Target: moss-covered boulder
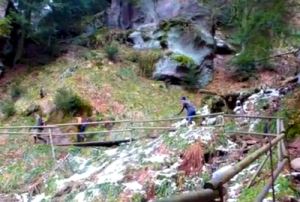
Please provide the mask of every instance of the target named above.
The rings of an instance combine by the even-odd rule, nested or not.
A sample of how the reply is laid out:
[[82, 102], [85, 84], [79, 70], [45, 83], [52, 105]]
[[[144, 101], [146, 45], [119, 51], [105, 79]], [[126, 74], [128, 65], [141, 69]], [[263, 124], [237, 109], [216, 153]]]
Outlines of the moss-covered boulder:
[[160, 39], [167, 48], [168, 52], [172, 52], [172, 54], [167, 55], [158, 62], [156, 66], [156, 70], [153, 75], [153, 78], [159, 80], [167, 80], [172, 82], [170, 83], [176, 83], [198, 88], [203, 87], [209, 83], [212, 79], [213, 69], [213, 62], [214, 40], [211, 33], [204, 27], [191, 20], [186, 20], [180, 18], [169, 21], [165, 21], [161, 23], [159, 27], [164, 34]]
[[228, 111], [228, 108], [226, 102], [221, 96], [211, 95], [205, 95], [202, 100], [202, 104], [203, 106], [207, 105], [211, 113], [226, 112]]
[[[212, 80], [213, 66], [213, 55], [215, 47], [213, 24], [211, 17], [211, 11], [207, 8], [203, 6], [196, 0], [183, 1], [179, 0], [160, 0], [156, 1], [152, 0], [141, 0], [137, 1], [127, 0], [123, 1], [117, 0], [112, 0], [111, 7], [108, 11], [108, 22], [110, 26], [125, 29], [132, 29], [133, 31], [129, 36], [129, 41], [133, 42], [133, 47], [140, 50], [145, 49], [161, 49], [166, 52], [157, 63], [153, 76], [154, 79], [159, 80], [168, 81], [172, 83], [181, 84], [198, 88], [206, 85]], [[183, 65], [185, 59], [190, 59], [192, 65]], [[170, 51], [176, 57], [170, 57]]]

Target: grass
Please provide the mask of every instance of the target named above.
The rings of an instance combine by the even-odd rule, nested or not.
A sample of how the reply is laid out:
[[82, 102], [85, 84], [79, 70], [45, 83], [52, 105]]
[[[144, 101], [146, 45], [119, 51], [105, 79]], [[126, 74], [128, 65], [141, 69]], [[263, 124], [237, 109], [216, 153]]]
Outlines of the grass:
[[19, 82], [15, 82], [17, 83], [12, 84], [10, 91], [10, 95], [11, 99], [15, 100], [21, 97], [24, 92], [24, 91], [19, 84]]
[[[41, 101], [39, 97], [39, 90], [42, 85], [46, 89], [47, 95], [44, 99], [54, 100], [57, 89], [67, 87], [77, 94], [77, 95], [86, 100], [100, 113], [99, 117], [112, 117], [116, 119], [147, 119], [173, 117], [180, 109], [179, 99], [182, 95], [186, 95], [198, 105], [196, 98], [194, 95], [179, 88], [174, 88], [166, 89], [163, 83], [147, 79], [138, 75], [138, 64], [124, 59], [120, 62], [113, 64], [104, 59], [100, 70], [95, 64], [83, 57], [70, 58], [68, 57], [62, 57], [49, 64], [42, 66], [36, 66], [11, 83], [19, 81], [18, 85], [22, 86], [23, 92], [21, 97], [16, 101], [17, 111], [10, 119], [5, 120], [1, 120], [0, 125], [34, 125], [34, 117], [24, 117], [20, 112], [32, 103], [39, 104]], [[16, 193], [53, 168], [50, 147], [45, 145], [33, 145], [30, 136], [10, 136], [8, 144], [4, 147], [0, 147], [0, 170], [4, 169], [0, 176], [0, 193]], [[69, 67], [74, 65], [78, 65], [78, 70], [71, 76], [60, 80], [60, 75]], [[94, 155], [87, 151], [80, 151], [76, 148], [68, 149], [56, 149], [57, 156], [63, 152], [69, 152], [74, 153], [79, 152], [83, 155]], [[50, 179], [45, 188], [46, 192], [49, 193], [56, 189], [54, 184]], [[119, 57], [123, 58], [128, 49], [125, 47], [120, 47]], [[185, 143], [183, 140], [181, 145], [172, 145], [171, 139], [168, 139], [170, 146], [181, 148], [185, 148]], [[99, 49], [94, 51], [96, 55], [105, 55], [105, 51]], [[71, 115], [64, 121], [74, 121]], [[9, 90], [3, 97], [10, 98]], [[56, 123], [56, 119], [49, 123]], [[94, 130], [94, 128], [90, 128], [87, 130]], [[98, 155], [102, 155], [101, 150]], [[10, 167], [10, 171], [6, 170]]]
[[267, 132], [276, 134], [277, 133], [276, 128], [276, 120], [274, 119], [271, 121], [260, 121], [255, 127], [255, 132], [257, 132], [264, 133], [265, 131], [265, 127], [267, 127], [269, 131]]
[[139, 73], [139, 75], [146, 77], [151, 78], [153, 73], [155, 69], [155, 65], [157, 61], [158, 61], [161, 56], [161, 55], [160, 51], [155, 51], [151, 50], [153, 51], [144, 51], [140, 52], [138, 59]]
[[[0, 192], [4, 193], [21, 192], [21, 190], [24, 190], [40, 176], [44, 174], [52, 169], [54, 164], [53, 159], [49, 157], [51, 153], [50, 147], [45, 145], [29, 145], [24, 142], [23, 141], [23, 145], [15, 145], [5, 149], [4, 153], [9, 154], [14, 156], [14, 159], [12, 160], [7, 159], [0, 167], [3, 169], [0, 178]], [[10, 165], [7, 166], [8, 161], [10, 161]]]
[[260, 183], [256, 185], [249, 188], [244, 189], [241, 194], [238, 200], [240, 202], [251, 202], [255, 201], [256, 198], [261, 191], [264, 185], [264, 181], [261, 181]]
[[156, 186], [155, 189], [155, 196], [159, 199], [169, 197], [173, 195], [174, 195], [175, 191], [174, 189], [173, 191], [172, 181], [168, 179], [163, 179], [163, 181], [159, 184], [161, 185]]
[[5, 100], [5, 101], [0, 102], [1, 106], [0, 109], [3, 114], [5, 118], [8, 118], [12, 116], [16, 113], [15, 105], [13, 101], [9, 100]]
[[[299, 192], [294, 191], [293, 187], [290, 181], [286, 178], [282, 176], [279, 176], [276, 181], [275, 183], [277, 188], [278, 188], [275, 194], [275, 198], [280, 201], [280, 199], [282, 199], [287, 196], [295, 196], [300, 197]], [[259, 184], [256, 185], [246, 189], [244, 189], [240, 196], [238, 201], [241, 202], [251, 202], [255, 200], [259, 193], [260, 193], [266, 182], [264, 181], [260, 181]], [[269, 196], [271, 196], [270, 193]]]
[[293, 186], [291, 182], [288, 178], [281, 176], [280, 175], [276, 181], [276, 185], [277, 183], [279, 192], [276, 192], [276, 198], [281, 199], [282, 199], [287, 196], [296, 196], [297, 198], [300, 197], [300, 192], [295, 190], [297, 190], [297, 189], [293, 187]]

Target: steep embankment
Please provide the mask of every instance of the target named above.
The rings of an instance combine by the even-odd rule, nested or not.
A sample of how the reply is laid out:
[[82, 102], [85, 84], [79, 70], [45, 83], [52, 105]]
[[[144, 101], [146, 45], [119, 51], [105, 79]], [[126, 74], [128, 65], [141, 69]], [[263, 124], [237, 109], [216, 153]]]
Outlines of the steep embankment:
[[[113, 0], [109, 14], [110, 23], [115, 27], [134, 30], [121, 30], [100, 29], [80, 41], [93, 50], [79, 46], [64, 47], [68, 52], [49, 64], [40, 66], [22, 65], [11, 71], [0, 83], [0, 97], [3, 105], [15, 108], [15, 113], [6, 119], [5, 113], [1, 113], [1, 125], [33, 125], [34, 121], [32, 114], [36, 111], [42, 114], [48, 124], [75, 121], [75, 115], [65, 114], [58, 110], [54, 100], [58, 90], [69, 88], [92, 106], [92, 120], [131, 119], [139, 120], [144, 119], [172, 117], [179, 111], [179, 97], [186, 94], [199, 109], [207, 112], [211, 108], [219, 110], [225, 105], [221, 100], [221, 107], [213, 105], [219, 105], [219, 97], [208, 96], [206, 100], [208, 105], [200, 109], [201, 100], [205, 95], [185, 91], [183, 87], [168, 85], [174, 83], [195, 87], [202, 87], [211, 82], [205, 89], [224, 96], [232, 95], [227, 97], [236, 113], [256, 115], [261, 114], [271, 114], [278, 109], [278, 103], [283, 96], [276, 88], [260, 90], [261, 85], [279, 86], [278, 81], [297, 72], [295, 56], [284, 56], [282, 60], [278, 59], [273, 70], [261, 72], [247, 82], [237, 82], [225, 64], [229, 57], [219, 56], [214, 57], [215, 45], [219, 46], [216, 39], [210, 10], [194, 0], [188, 1], [175, 0], [172, 4], [169, 0], [152, 1], [144, 0], [140, 6], [134, 6], [132, 1]], [[98, 149], [56, 148], [56, 162], [52, 158], [49, 145], [34, 145], [31, 136], [9, 134], [13, 131], [5, 130], [0, 139], [0, 192], [6, 194], [0, 198], [6, 200], [14, 198], [25, 201], [31, 197], [38, 201], [45, 200], [71, 200], [140, 201], [144, 198], [148, 199], [168, 197], [176, 193], [187, 191], [198, 190], [204, 182], [209, 179], [214, 171], [220, 167], [241, 160], [248, 152], [259, 147], [261, 140], [249, 137], [235, 139], [235, 143], [221, 132], [211, 127], [201, 128], [178, 127], [176, 132], [163, 132], [159, 131], [135, 133], [136, 137], [145, 136], [157, 139], [144, 139], [112, 149]], [[229, 198], [237, 202], [242, 187], [259, 164], [255, 164], [229, 183]], [[249, 130], [262, 132], [264, 123], [254, 120], [244, 119], [228, 123], [224, 128]], [[91, 140], [104, 140], [124, 137], [119, 134], [113, 133], [108, 136], [95, 135], [87, 138]], [[87, 131], [129, 127], [126, 123], [100, 127], [89, 127]], [[258, 191], [250, 189], [242, 194], [242, 201], [252, 199]], [[56, 133], [77, 131], [77, 127], [67, 127]], [[243, 109], [236, 105], [236, 101], [241, 95]], [[41, 87], [47, 95], [43, 99], [39, 96]], [[167, 83], [147, 79], [152, 77]], [[76, 136], [71, 136], [69, 141], [75, 141]], [[228, 46], [226, 51], [233, 52]], [[135, 14], [129, 16], [129, 11]], [[167, 123], [161, 126], [171, 126]]]
[[[120, 53], [118, 57], [118, 62], [113, 63], [108, 60], [103, 49], [90, 50], [75, 46], [64, 56], [45, 66], [21, 67], [27, 70], [14, 76], [13, 78], [1, 80], [2, 84], [1, 89], [1, 101], [5, 102], [12, 96], [11, 93], [17, 88], [20, 94], [15, 101], [16, 114], [8, 118], [1, 117], [1, 125], [34, 125], [34, 119], [33, 114], [26, 115], [27, 111], [31, 109], [33, 105], [38, 105], [43, 116], [47, 124], [61, 123], [67, 121], [75, 121], [74, 117], [56, 112], [54, 101], [55, 94], [59, 88], [70, 88], [82, 98], [88, 101], [96, 112], [94, 120], [121, 119], [146, 119], [153, 118], [172, 117], [180, 110], [179, 99], [181, 95], [188, 95], [198, 106], [200, 101], [197, 96], [183, 90], [177, 86], [166, 88], [164, 83], [146, 79], [146, 78], [139, 76], [138, 64], [127, 60], [129, 53], [134, 52], [133, 50], [124, 46], [119, 47]], [[9, 135], [8, 133], [1, 135], [0, 159], [1, 175], [0, 179], [1, 193], [21, 192], [27, 189], [26, 184], [34, 183], [37, 178], [43, 173], [51, 170], [54, 162], [49, 156], [50, 147], [41, 145], [32, 145], [33, 141], [32, 137], [28, 135]], [[46, 93], [46, 98], [40, 99], [39, 92], [42, 85]], [[67, 149], [57, 149], [59, 158], [69, 151]], [[76, 131], [76, 128], [67, 128], [63, 131]], [[102, 137], [90, 137], [95, 140]], [[98, 130], [92, 127], [87, 130]], [[101, 127], [97, 129], [102, 130], [105, 128]], [[29, 130], [23, 130], [25, 133]], [[118, 125], [113, 128], [118, 128]]]

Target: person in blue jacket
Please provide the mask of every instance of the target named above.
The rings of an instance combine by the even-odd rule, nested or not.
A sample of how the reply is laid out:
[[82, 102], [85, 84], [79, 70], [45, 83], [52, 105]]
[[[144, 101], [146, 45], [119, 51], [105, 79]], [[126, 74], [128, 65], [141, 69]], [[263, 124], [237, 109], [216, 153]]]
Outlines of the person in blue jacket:
[[180, 100], [182, 105], [182, 109], [181, 110], [178, 114], [179, 115], [185, 110], [186, 110], [187, 116], [187, 118], [186, 118], [188, 122], [188, 124], [191, 124], [195, 115], [196, 115], [196, 109], [194, 105], [185, 97], [183, 95]]

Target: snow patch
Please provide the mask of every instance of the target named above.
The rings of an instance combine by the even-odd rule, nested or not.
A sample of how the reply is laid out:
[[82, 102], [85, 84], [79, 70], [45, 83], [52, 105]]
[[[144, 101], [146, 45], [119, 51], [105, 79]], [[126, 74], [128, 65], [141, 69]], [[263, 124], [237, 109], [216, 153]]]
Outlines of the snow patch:
[[123, 185], [127, 188], [125, 189], [130, 190], [136, 192], [142, 191], [143, 186], [139, 183], [135, 181], [127, 183], [123, 183]]

